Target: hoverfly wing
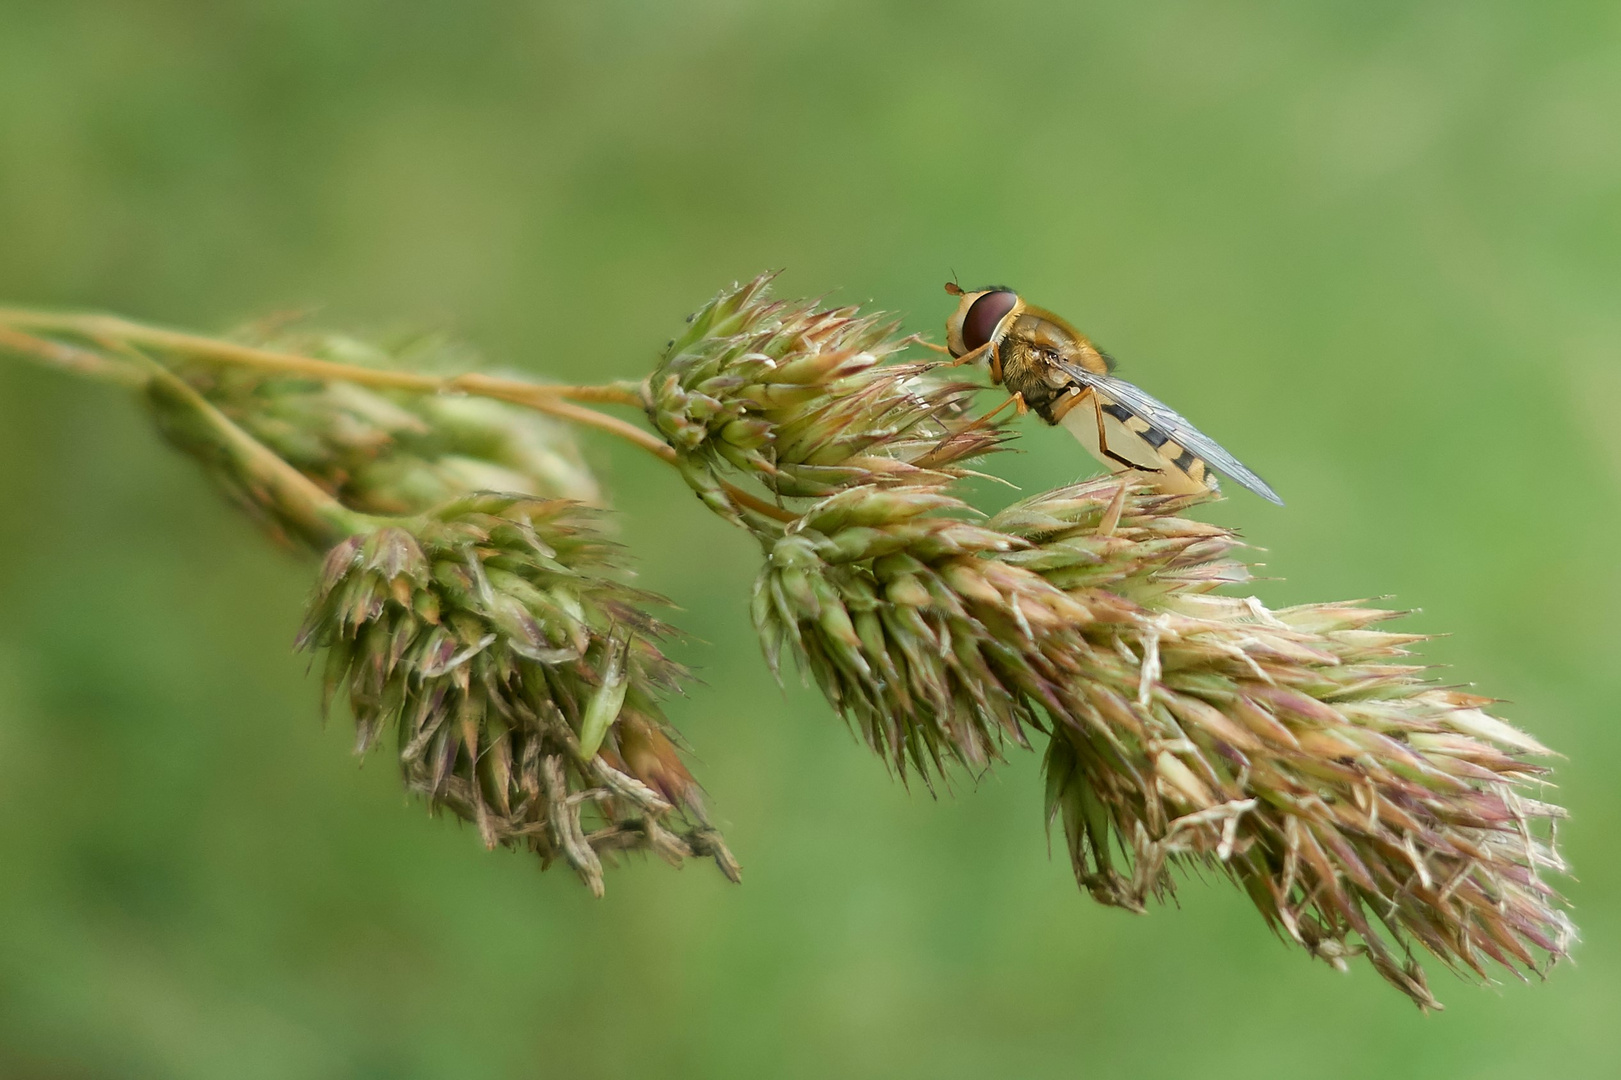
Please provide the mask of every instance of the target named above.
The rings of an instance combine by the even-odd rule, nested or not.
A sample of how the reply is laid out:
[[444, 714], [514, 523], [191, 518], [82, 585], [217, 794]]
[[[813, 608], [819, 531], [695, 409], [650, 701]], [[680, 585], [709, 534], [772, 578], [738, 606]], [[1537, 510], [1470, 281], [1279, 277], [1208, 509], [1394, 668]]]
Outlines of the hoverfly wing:
[[[1121, 421], [1134, 417], [1149, 427], [1139, 435], [1156, 448], [1166, 462], [1186, 472], [1188, 468], [1167, 453], [1172, 443], [1198, 458], [1259, 496], [1281, 506], [1283, 502], [1268, 484], [1180, 414], [1134, 385], [1109, 375], [1094, 373], [1065, 362], [1062, 369], [1080, 385], [1091, 387], [1110, 402], [1101, 407]], [[1125, 412], [1130, 417], [1117, 415], [1115, 409]]]

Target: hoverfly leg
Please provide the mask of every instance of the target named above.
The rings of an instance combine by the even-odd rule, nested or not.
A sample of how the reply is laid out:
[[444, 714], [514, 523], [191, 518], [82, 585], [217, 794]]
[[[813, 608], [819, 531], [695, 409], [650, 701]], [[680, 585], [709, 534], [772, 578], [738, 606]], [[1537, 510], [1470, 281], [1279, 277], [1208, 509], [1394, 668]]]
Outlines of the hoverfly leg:
[[979, 360], [991, 350], [994, 342], [987, 342], [986, 344], [950, 361], [943, 364], [944, 367], [954, 367], [963, 366]]
[[913, 334], [901, 341], [899, 345], [903, 347], [911, 344], [915, 344], [936, 352], [950, 355], [949, 348], [930, 341], [917, 334]]
[[1017, 415], [1022, 416], [1029, 410], [1021, 393], [1015, 393], [995, 408], [972, 422], [964, 431], [972, 431], [988, 425], [996, 416], [1011, 405], [1015, 407]]

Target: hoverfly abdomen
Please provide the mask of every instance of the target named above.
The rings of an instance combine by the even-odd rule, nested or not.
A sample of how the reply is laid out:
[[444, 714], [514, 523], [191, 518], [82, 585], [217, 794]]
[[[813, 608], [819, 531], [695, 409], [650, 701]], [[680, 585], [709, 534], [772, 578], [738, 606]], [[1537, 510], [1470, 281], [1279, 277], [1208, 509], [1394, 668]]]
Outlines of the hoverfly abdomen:
[[1114, 472], [1128, 468], [1118, 460], [1124, 458], [1143, 471], [1156, 473], [1155, 482], [1160, 489], [1172, 494], [1192, 494], [1207, 490], [1220, 490], [1216, 477], [1202, 458], [1178, 442], [1175, 435], [1121, 404], [1100, 396], [1097, 411], [1083, 410], [1086, 415], [1074, 420], [1066, 419], [1064, 424], [1087, 449], [1110, 464]]
[[1150, 426], [1139, 432], [1141, 438], [1157, 449], [1163, 446], [1171, 438], [1168, 434]]
[[1135, 418], [1131, 411], [1116, 403], [1111, 402], [1102, 405], [1102, 411], [1121, 422], [1126, 423]]
[[1217, 486], [1214, 476], [1210, 475], [1205, 463], [1190, 452], [1184, 449], [1173, 462], [1174, 466], [1194, 480], [1212, 488]]

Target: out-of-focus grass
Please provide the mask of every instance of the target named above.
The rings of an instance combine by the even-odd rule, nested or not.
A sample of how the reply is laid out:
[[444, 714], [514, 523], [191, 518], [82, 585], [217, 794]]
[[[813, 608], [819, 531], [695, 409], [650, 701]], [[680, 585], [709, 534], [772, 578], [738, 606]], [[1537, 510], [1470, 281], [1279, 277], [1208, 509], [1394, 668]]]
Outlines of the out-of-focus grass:
[[[1136, 918], [1094, 907], [1044, 851], [1035, 760], [1019, 761], [937, 803], [894, 785], [809, 692], [772, 688], [746, 625], [750, 548], [635, 452], [596, 446], [648, 584], [676, 598], [707, 687], [675, 708], [746, 874], [743, 887], [652, 863], [616, 873], [604, 902], [407, 805], [385, 760], [356, 771], [343, 724], [318, 724], [315, 686], [289, 648], [310, 568], [263, 547], [113, 392], [0, 365], [0, 1074], [23, 1076], [1212, 1076], [1610, 1076], [1621, 1070], [1621, 871], [1616, 729], [1620, 375], [1621, 11], [1606, 3], [1209, 4], [586, 4], [61, 2], [0, 6], [0, 297], [214, 328], [269, 310], [319, 305], [333, 323], [453, 325], [506, 363], [571, 379], [639, 375], [688, 310], [730, 279], [786, 265], [781, 290], [873, 301], [934, 332], [947, 311], [943, 279], [1007, 281], [1083, 326], [1122, 359], [1123, 373], [1179, 407], [1276, 484], [1286, 511], [1237, 494], [1215, 512], [1268, 549], [1270, 602], [1394, 593], [1439, 640], [1425, 654], [1513, 703], [1507, 715], [1570, 756], [1558, 769], [1583, 947], [1546, 985], [1491, 992], [1438, 980], [1449, 1012], [1425, 1019], [1365, 970], [1343, 978], [1276, 945], [1232, 889], [1189, 887], [1182, 908]], [[1090, 468], [1062, 434], [1031, 429], [1005, 470], [1026, 487], [1065, 481]]]

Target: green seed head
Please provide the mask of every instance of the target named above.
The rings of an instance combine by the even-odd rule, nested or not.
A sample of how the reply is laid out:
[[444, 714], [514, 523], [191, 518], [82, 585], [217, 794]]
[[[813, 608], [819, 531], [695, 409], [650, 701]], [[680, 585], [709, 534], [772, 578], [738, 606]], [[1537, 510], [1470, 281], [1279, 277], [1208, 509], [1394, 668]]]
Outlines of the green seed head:
[[[962, 415], [968, 387], [932, 376], [932, 365], [883, 363], [904, 346], [894, 323], [878, 317], [860, 317], [854, 308], [819, 310], [814, 304], [771, 301], [766, 294], [768, 275], [723, 293], [693, 316], [687, 332], [673, 342], [647, 384], [648, 418], [689, 466], [684, 471], [699, 493], [714, 492], [718, 474], [738, 471], [782, 500], [819, 499], [856, 486], [955, 477], [954, 463], [994, 448], [1000, 436], [991, 428], [970, 430]], [[728, 503], [715, 507], [744, 524], [746, 516]]]

